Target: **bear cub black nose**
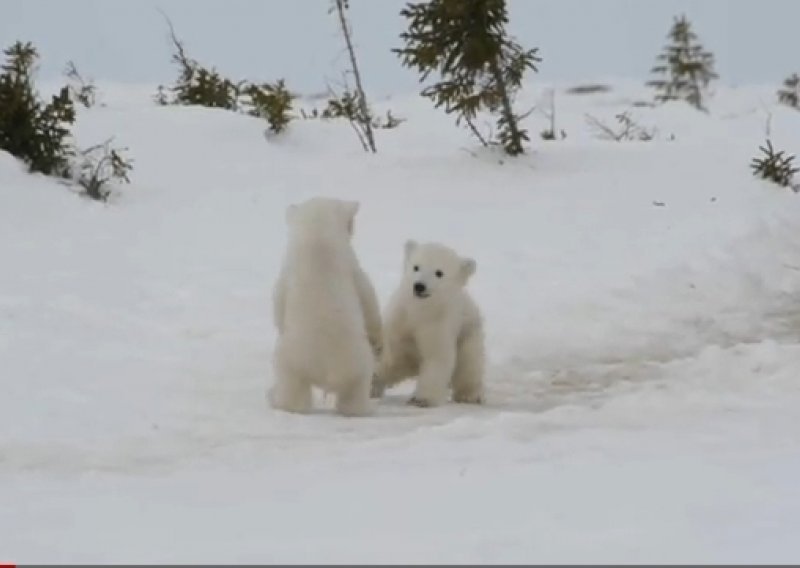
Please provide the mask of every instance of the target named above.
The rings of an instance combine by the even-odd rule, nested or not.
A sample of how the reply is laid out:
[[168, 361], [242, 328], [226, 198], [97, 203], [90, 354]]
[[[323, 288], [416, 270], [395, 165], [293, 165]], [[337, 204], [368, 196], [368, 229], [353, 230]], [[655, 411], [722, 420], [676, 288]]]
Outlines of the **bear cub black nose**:
[[413, 286], [413, 290], [416, 295], [421, 295], [425, 294], [426, 290], [426, 286], [424, 283], [420, 282], [416, 282]]

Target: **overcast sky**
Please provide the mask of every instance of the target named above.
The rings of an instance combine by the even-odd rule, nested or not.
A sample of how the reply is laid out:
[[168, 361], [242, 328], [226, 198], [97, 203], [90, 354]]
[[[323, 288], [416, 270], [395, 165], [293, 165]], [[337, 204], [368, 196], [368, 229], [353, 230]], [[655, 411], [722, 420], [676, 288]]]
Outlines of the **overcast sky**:
[[[272, 80], [284, 76], [292, 89], [308, 92], [320, 90], [327, 79], [336, 80], [346, 64], [334, 17], [328, 14], [329, 0], [0, 0], [0, 43], [5, 47], [17, 39], [33, 41], [42, 55], [40, 78], [52, 78], [60, 73], [71, 58], [85, 74], [96, 78], [127, 82], [170, 83], [174, 77], [165, 23], [157, 8], [169, 15], [192, 57], [216, 67], [233, 79]], [[525, 47], [538, 46], [543, 59], [540, 76], [544, 80], [577, 81], [615, 77], [645, 78], [661, 46], [674, 14], [686, 12], [705, 46], [716, 54], [718, 71], [726, 84], [777, 83], [793, 71], [800, 71], [800, 0], [509, 0], [510, 28]], [[416, 77], [388, 50], [396, 46], [405, 21], [397, 14], [405, 2], [397, 0], [350, 0], [352, 21], [367, 89], [378, 94], [416, 89]]]

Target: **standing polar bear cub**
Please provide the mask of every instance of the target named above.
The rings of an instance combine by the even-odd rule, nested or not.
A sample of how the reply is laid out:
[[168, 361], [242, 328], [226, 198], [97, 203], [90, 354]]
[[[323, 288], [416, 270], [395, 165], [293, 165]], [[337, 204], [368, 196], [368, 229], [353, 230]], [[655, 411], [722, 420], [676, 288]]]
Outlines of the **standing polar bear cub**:
[[418, 376], [416, 389], [409, 403], [421, 406], [436, 406], [445, 403], [451, 388], [454, 402], [479, 404], [483, 401], [484, 341], [482, 318], [478, 307], [464, 287], [476, 270], [476, 263], [473, 259], [463, 258], [450, 248], [434, 243], [419, 244], [409, 240], [405, 246], [404, 275], [400, 286], [391, 299], [384, 317], [383, 348], [377, 373], [373, 380], [372, 395], [380, 398], [386, 388], [412, 376]]
[[312, 385], [335, 393], [337, 412], [348, 416], [366, 415], [369, 411], [370, 385], [381, 344], [381, 323], [379, 307], [374, 288], [360, 266], [351, 242], [358, 203], [329, 198], [316, 197], [287, 209], [288, 243], [280, 274], [273, 290], [274, 321], [279, 333], [274, 354], [275, 381], [269, 392], [269, 401], [274, 408], [299, 413], [309, 412], [312, 407]]

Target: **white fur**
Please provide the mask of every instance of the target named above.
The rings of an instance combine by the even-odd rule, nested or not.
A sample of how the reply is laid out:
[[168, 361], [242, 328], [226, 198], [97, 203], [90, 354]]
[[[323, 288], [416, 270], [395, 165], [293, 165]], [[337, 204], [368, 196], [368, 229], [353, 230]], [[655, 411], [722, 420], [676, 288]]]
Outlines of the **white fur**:
[[286, 411], [305, 413], [312, 409], [312, 385], [336, 393], [336, 409], [342, 415], [357, 416], [368, 414], [370, 384], [381, 343], [381, 324], [379, 306], [372, 284], [361, 268], [351, 243], [355, 216], [359, 207], [359, 203], [329, 198], [316, 197], [297, 205], [290, 206], [287, 211], [288, 245], [279, 277], [275, 285], [273, 296], [274, 321], [279, 333], [274, 353], [275, 381], [268, 395], [272, 407]]
[[[391, 298], [384, 316], [383, 349], [377, 373], [373, 380], [372, 395], [380, 398], [386, 388], [411, 377], [418, 376], [415, 392], [409, 403], [421, 406], [436, 406], [445, 403], [451, 388], [454, 402], [479, 403], [483, 402], [484, 342], [482, 318], [478, 307], [464, 287], [477, 268], [474, 260], [461, 257], [450, 248], [434, 243], [420, 244], [409, 240], [405, 245], [404, 275], [400, 286]], [[413, 292], [416, 283], [424, 285], [428, 297], [420, 298]]]

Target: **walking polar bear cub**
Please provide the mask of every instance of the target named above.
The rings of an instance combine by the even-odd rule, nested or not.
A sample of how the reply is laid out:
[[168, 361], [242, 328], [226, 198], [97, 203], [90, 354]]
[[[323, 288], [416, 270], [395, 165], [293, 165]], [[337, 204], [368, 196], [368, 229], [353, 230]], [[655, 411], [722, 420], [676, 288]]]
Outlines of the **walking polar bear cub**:
[[405, 379], [418, 376], [416, 389], [409, 403], [419, 406], [437, 406], [446, 402], [450, 388], [455, 402], [480, 404], [483, 400], [483, 380], [485, 360], [482, 316], [476, 304], [464, 287], [476, 270], [476, 262], [472, 259], [460, 257], [455, 251], [443, 245], [432, 243], [419, 244], [409, 240], [405, 246], [404, 273], [401, 284], [391, 299], [384, 315], [383, 348], [377, 372], [373, 380], [372, 395], [379, 399], [383, 394], [385, 389]]
[[267, 397], [274, 408], [292, 412], [306, 413], [312, 409], [312, 385], [336, 394], [336, 411], [345, 416], [360, 416], [369, 413], [371, 382], [381, 344], [381, 324], [380, 309], [373, 286], [360, 266], [351, 242], [358, 202], [316, 197], [287, 209], [288, 245], [279, 276], [273, 291], [273, 310], [278, 336], [273, 358], [275, 381]]

